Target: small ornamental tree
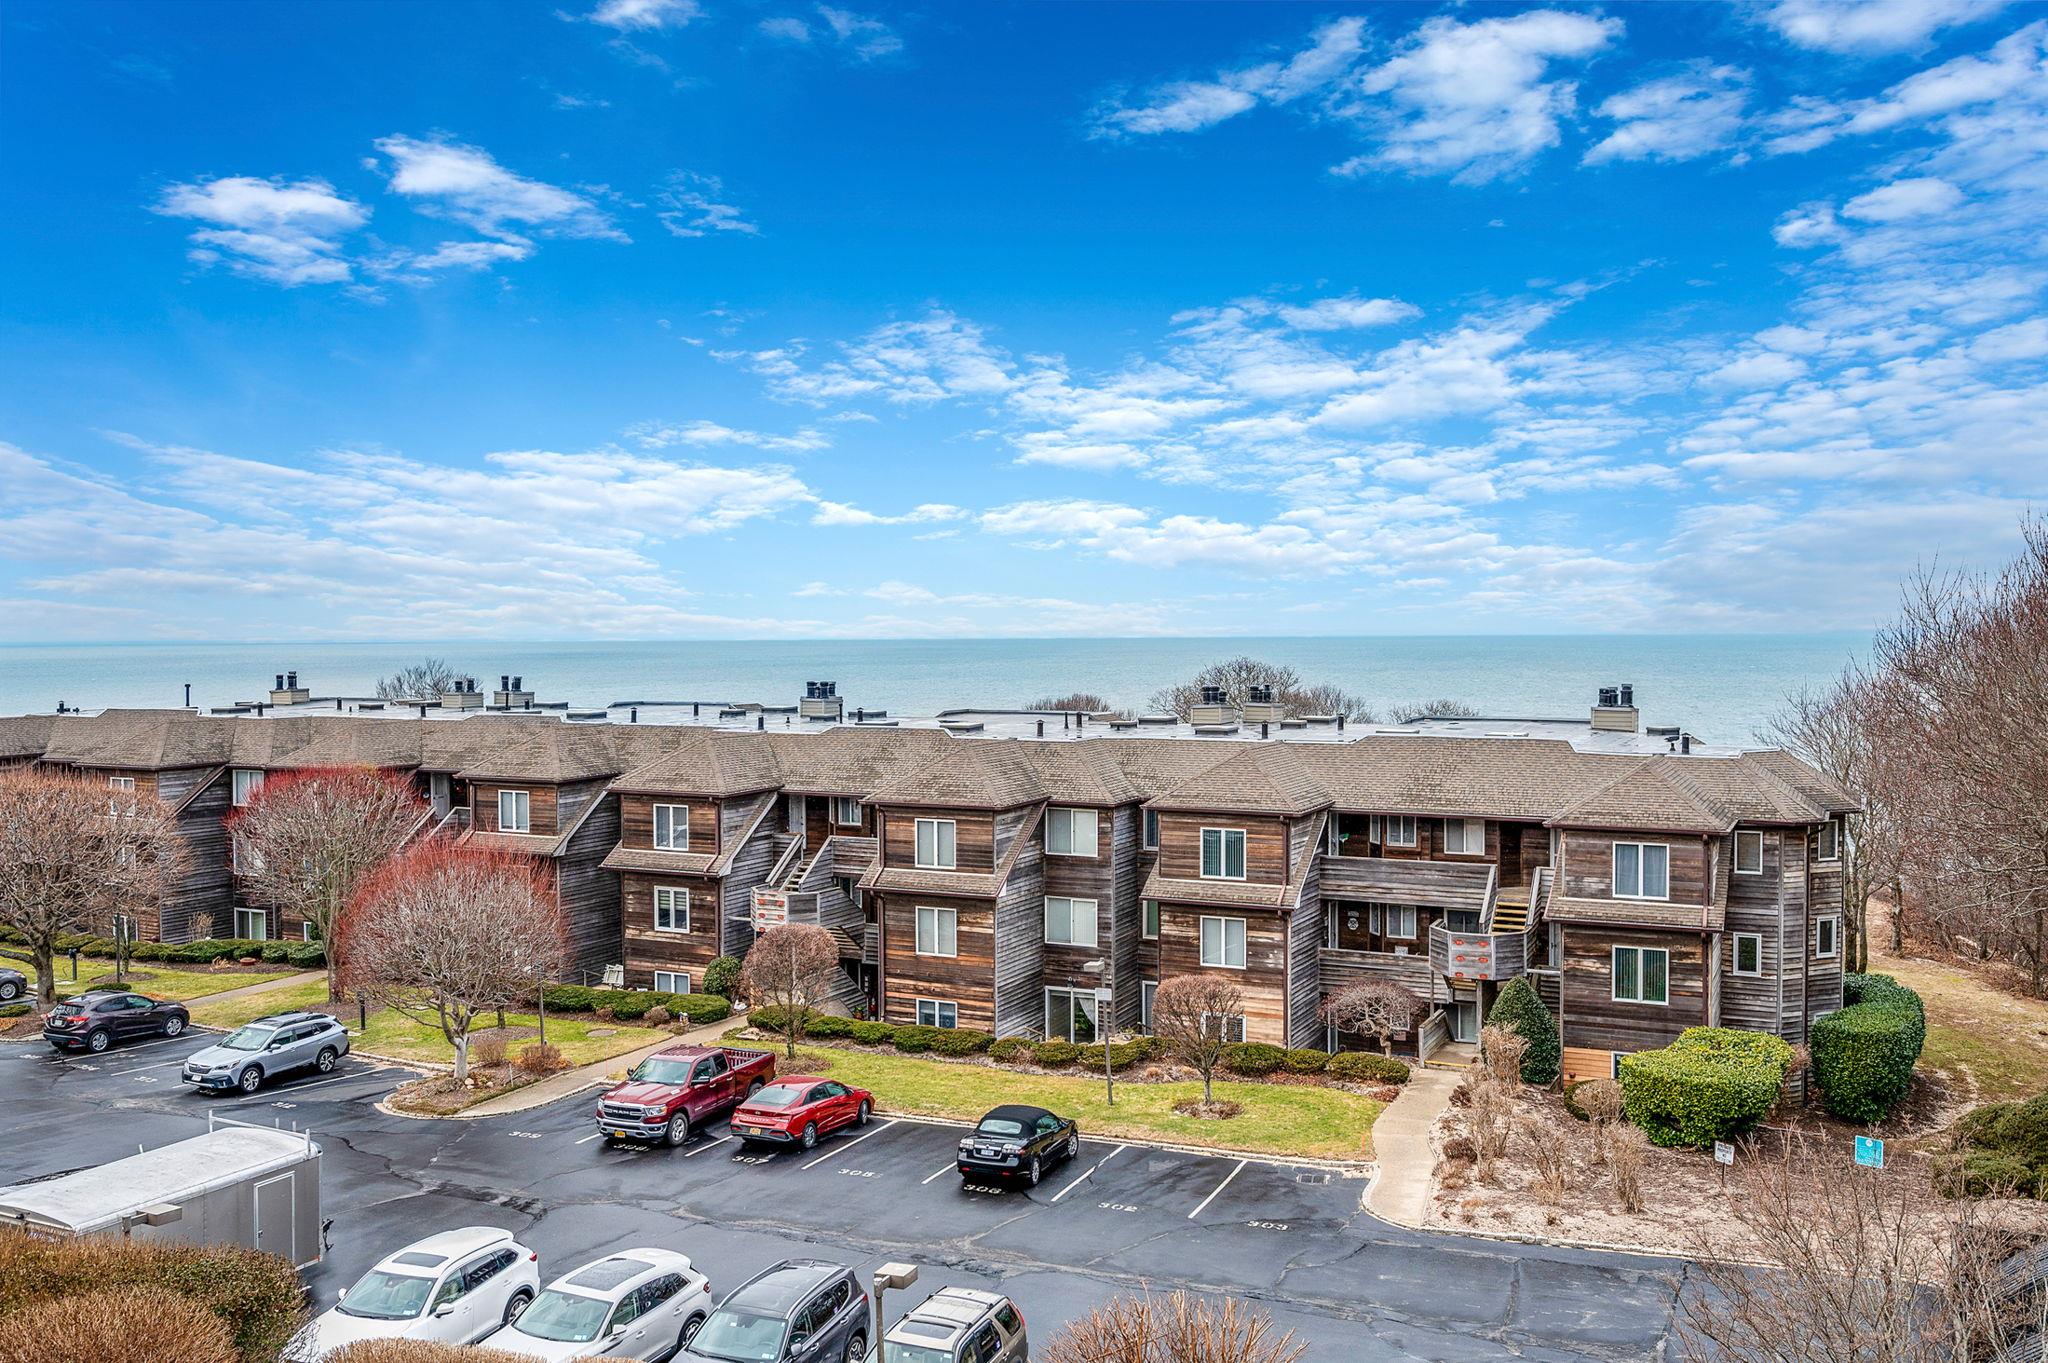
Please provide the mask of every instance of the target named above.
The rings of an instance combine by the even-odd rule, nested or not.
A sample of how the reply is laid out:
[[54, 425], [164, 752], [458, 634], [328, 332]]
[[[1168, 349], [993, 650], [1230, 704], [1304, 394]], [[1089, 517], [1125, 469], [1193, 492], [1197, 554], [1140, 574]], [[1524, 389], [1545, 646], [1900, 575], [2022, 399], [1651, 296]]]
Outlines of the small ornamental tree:
[[785, 1039], [787, 1055], [794, 1058], [797, 1045], [807, 1029], [814, 1011], [831, 998], [839, 971], [838, 944], [829, 931], [816, 925], [786, 923], [758, 936], [746, 958], [740, 981], [751, 1008], [768, 1010], [762, 1017]]
[[1326, 997], [1319, 1012], [1325, 1024], [1337, 1030], [1370, 1037], [1378, 1041], [1382, 1055], [1391, 1055], [1391, 1040], [1395, 1033], [1409, 1030], [1424, 1005], [1420, 997], [1397, 981], [1383, 978], [1367, 978], [1345, 986]]
[[1213, 1103], [1213, 1076], [1232, 1041], [1229, 1022], [1243, 1014], [1243, 995], [1237, 984], [1222, 975], [1184, 974], [1165, 979], [1153, 993], [1152, 1033], [1171, 1057], [1197, 1071], [1202, 1078], [1205, 1104]]
[[250, 898], [296, 913], [312, 924], [326, 950], [329, 1000], [341, 999], [339, 954], [335, 949], [339, 917], [371, 874], [399, 849], [432, 809], [400, 778], [368, 768], [312, 768], [269, 778], [256, 789], [248, 804], [231, 815], [226, 825], [237, 849], [237, 873]]
[[1538, 1087], [1547, 1087], [1556, 1082], [1561, 1073], [1561, 1043], [1558, 1025], [1528, 977], [1524, 975], [1513, 979], [1502, 990], [1486, 1017], [1486, 1025], [1507, 1027], [1521, 1035], [1527, 1043], [1521, 1062], [1521, 1078], [1524, 1083]]
[[456, 1081], [467, 1081], [470, 1033], [478, 1017], [518, 999], [531, 997], [539, 979], [560, 967], [565, 955], [563, 919], [553, 885], [533, 862], [519, 853], [431, 843], [387, 861], [362, 887], [341, 922], [346, 982], [382, 1005], [438, 1026], [454, 1051]]
[[1268, 1313], [1235, 1299], [1211, 1300], [1179, 1290], [1164, 1298], [1119, 1297], [1068, 1323], [1038, 1354], [1046, 1363], [1296, 1363], [1306, 1352], [1306, 1345], [1297, 1341], [1291, 1331], [1278, 1331]]
[[157, 906], [176, 882], [184, 859], [173, 813], [153, 793], [112, 790], [101, 780], [65, 772], [20, 768], [0, 771], [0, 925], [15, 931], [31, 955], [39, 1001], [46, 1009], [57, 1002], [54, 962], [58, 937], [68, 933], [107, 930], [116, 914], [134, 915], [138, 909]]

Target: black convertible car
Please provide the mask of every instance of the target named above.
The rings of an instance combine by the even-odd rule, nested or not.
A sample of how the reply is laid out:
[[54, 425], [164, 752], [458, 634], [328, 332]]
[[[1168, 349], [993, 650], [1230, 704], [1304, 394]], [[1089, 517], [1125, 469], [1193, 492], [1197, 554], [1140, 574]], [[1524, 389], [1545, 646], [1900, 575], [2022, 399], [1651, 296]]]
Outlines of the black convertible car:
[[1002, 1105], [985, 1115], [971, 1134], [960, 1141], [957, 1166], [964, 1180], [979, 1177], [1022, 1177], [1029, 1185], [1037, 1185], [1045, 1169], [1057, 1162], [1069, 1160], [1079, 1154], [1080, 1140], [1077, 1124], [1036, 1106]]

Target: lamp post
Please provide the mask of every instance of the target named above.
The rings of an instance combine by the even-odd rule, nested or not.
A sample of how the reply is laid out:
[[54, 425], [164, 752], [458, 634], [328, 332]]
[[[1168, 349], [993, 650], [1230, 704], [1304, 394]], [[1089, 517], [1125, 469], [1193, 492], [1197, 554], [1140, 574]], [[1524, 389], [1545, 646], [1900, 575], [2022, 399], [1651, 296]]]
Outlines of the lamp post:
[[881, 1265], [874, 1271], [871, 1281], [872, 1289], [871, 1357], [878, 1359], [882, 1356], [882, 1344], [885, 1321], [883, 1302], [885, 1291], [891, 1289], [906, 1289], [917, 1281], [918, 1269], [915, 1265], [898, 1262], [889, 1262]]
[[[1114, 1071], [1111, 1050], [1112, 1028], [1109, 1024], [1113, 1015], [1113, 986], [1103, 985], [1094, 990], [1097, 1006], [1097, 1026], [1103, 1042], [1107, 1106], [1114, 1106]], [[1097, 958], [1081, 964], [1081, 972], [1096, 977], [1109, 977], [1107, 958]]]

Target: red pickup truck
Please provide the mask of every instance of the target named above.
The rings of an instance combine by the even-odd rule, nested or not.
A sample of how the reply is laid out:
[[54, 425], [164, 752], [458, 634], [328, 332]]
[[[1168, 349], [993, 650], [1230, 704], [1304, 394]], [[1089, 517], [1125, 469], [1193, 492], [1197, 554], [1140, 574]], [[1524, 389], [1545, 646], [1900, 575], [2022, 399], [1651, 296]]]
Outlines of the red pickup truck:
[[663, 1141], [672, 1148], [686, 1143], [696, 1126], [737, 1105], [775, 1077], [774, 1053], [752, 1048], [679, 1046], [648, 1057], [632, 1070], [627, 1081], [601, 1094], [596, 1113], [598, 1129], [608, 1142], [620, 1139]]

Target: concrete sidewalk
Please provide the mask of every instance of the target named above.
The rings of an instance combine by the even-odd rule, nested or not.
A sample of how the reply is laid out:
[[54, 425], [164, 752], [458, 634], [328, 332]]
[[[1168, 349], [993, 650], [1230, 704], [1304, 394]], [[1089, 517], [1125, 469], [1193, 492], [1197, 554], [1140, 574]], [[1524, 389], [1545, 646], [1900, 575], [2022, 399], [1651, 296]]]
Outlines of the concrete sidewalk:
[[565, 1070], [450, 1116], [463, 1119], [509, 1115], [537, 1108], [591, 1087], [613, 1083], [611, 1076], [630, 1069], [651, 1055], [679, 1045], [715, 1045], [724, 1032], [743, 1023], [743, 1016], [737, 1015], [699, 1027], [679, 1035], [671, 1035], [641, 1048], [588, 1065]]
[[1430, 1133], [1465, 1073], [1465, 1068], [1431, 1068], [1414, 1070], [1398, 1098], [1383, 1111], [1373, 1125], [1372, 1138], [1379, 1168], [1367, 1198], [1367, 1210], [1384, 1221], [1410, 1229], [1425, 1228], [1435, 1155], [1430, 1142]]

